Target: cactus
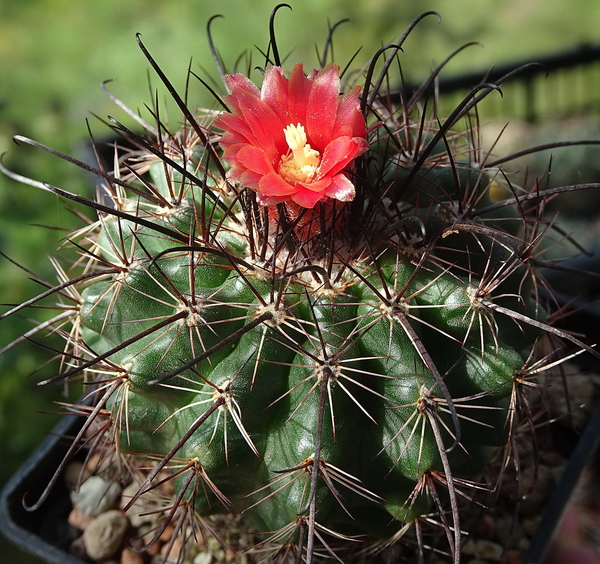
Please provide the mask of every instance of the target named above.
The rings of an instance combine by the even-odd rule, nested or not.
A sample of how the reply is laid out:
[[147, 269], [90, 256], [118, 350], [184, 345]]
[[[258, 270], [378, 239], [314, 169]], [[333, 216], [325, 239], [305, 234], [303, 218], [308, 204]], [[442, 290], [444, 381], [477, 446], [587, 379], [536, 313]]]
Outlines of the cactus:
[[[224, 75], [223, 110], [191, 113], [140, 41], [140, 46], [181, 107], [186, 123], [172, 135], [158, 117], [154, 126], [137, 117], [146, 132], [139, 135], [112, 118], [112, 127], [127, 140], [127, 148], [116, 146], [116, 170], [92, 169], [102, 181], [96, 202], [3, 170], [6, 174], [95, 209], [98, 218], [72, 237], [83, 254], [76, 269], [47, 293], [63, 297], [60, 314], [50, 324], [67, 339], [60, 373], [48, 382], [80, 379], [95, 391], [93, 407], [74, 408], [88, 417], [81, 437], [100, 422], [101, 432], [93, 445], [125, 484], [135, 477], [141, 484], [130, 505], [151, 496], [157, 483], [173, 480], [174, 497], [163, 512], [166, 524], [181, 515], [211, 531], [210, 515], [239, 514], [261, 539], [255, 550], [285, 561], [325, 554], [350, 561], [352, 552], [374, 553], [400, 540], [410, 526], [437, 514], [456, 562], [460, 556], [459, 487], [477, 482], [492, 460], [500, 460], [527, 414], [526, 385], [556, 358], [539, 360], [545, 335], [564, 338], [583, 350], [592, 348], [552, 326], [538, 296], [541, 243], [552, 230], [538, 216], [539, 203], [559, 189], [545, 195], [515, 187], [497, 164], [474, 143], [478, 129], [469, 119], [478, 101], [498, 88], [485, 85], [473, 91], [449, 118], [443, 120], [426, 108], [437, 72], [411, 95], [382, 91], [402, 43], [379, 50], [365, 74], [364, 86], [341, 89], [340, 67], [323, 62], [320, 69], [306, 75], [302, 64], [284, 71], [273, 37], [260, 89], [241, 73]], [[456, 127], [466, 119], [466, 132]]]

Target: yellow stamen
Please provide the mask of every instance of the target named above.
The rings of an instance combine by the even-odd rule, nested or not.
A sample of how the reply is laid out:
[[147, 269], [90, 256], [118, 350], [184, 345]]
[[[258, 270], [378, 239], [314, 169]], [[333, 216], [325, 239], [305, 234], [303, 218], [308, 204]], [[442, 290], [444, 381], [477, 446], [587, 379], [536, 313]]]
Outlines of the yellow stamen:
[[284, 133], [286, 141], [291, 152], [281, 157], [279, 172], [288, 182], [308, 182], [312, 181], [318, 169], [320, 162], [320, 154], [307, 143], [307, 138], [304, 127], [300, 124], [295, 125], [291, 124], [284, 128]]

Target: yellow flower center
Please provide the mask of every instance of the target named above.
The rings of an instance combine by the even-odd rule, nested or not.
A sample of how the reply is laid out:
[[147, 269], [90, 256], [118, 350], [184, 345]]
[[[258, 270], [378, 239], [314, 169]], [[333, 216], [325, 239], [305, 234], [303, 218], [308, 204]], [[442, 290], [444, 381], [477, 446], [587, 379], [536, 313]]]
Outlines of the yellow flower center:
[[307, 142], [306, 134], [303, 126], [299, 124], [295, 125], [290, 124], [284, 130], [284, 135], [290, 151], [281, 157], [279, 168], [279, 172], [284, 179], [290, 183], [299, 182], [311, 182], [317, 172], [320, 162], [320, 153], [312, 148]]

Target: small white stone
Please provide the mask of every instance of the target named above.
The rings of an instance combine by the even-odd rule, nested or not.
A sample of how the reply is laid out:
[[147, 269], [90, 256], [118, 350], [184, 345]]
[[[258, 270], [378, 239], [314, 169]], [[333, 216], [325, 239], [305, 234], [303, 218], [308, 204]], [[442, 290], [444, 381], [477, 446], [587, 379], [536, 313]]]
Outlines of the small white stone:
[[475, 553], [475, 542], [474, 540], [470, 538], [464, 544], [462, 548], [462, 554], [467, 555], [474, 555]]
[[128, 520], [119, 510], [110, 510], [93, 519], [83, 533], [83, 538], [87, 554], [94, 560], [99, 561], [107, 560], [116, 554], [122, 546], [129, 524]]
[[76, 461], [71, 461], [67, 466], [64, 471], [62, 476], [65, 484], [69, 490], [74, 490], [79, 483], [82, 475], [84, 466], [82, 462]]
[[525, 534], [530, 538], [534, 535], [538, 527], [541, 520], [541, 515], [537, 515], [529, 518], [523, 519], [522, 523]]
[[[534, 466], [526, 468], [521, 474], [521, 481], [522, 491], [525, 495], [519, 506], [519, 515], [526, 517], [533, 517], [539, 515], [554, 489], [555, 485], [555, 481], [552, 469], [545, 465], [541, 464], [536, 467]], [[533, 486], [532, 491], [528, 491]]]
[[150, 564], [178, 564], [177, 560], [168, 559], [165, 561], [164, 559], [164, 555], [158, 554], [151, 557]]
[[474, 555], [478, 558], [487, 561], [494, 561], [498, 562], [501, 561], [503, 555], [504, 549], [500, 544], [490, 541], [481, 539], [476, 541], [475, 542], [475, 550]]
[[[137, 529], [141, 527], [145, 524], [152, 523], [156, 520], [156, 515], [148, 511], [148, 506], [140, 497], [127, 511], [126, 513], [133, 527]], [[123, 489], [120, 505], [122, 510], [126, 507], [134, 496], [138, 493], [140, 485], [135, 482], [133, 482]], [[144, 515], [147, 511], [149, 514]]]
[[121, 486], [115, 482], [110, 482], [99, 476], [91, 476], [82, 484], [79, 490], [71, 492], [71, 502], [87, 517], [95, 517], [113, 507], [118, 497], [121, 493]]
[[211, 564], [213, 558], [211, 554], [208, 552], [199, 552], [195, 557], [193, 561], [193, 564]]
[[495, 526], [494, 540], [506, 548], [517, 548], [518, 546], [519, 540], [525, 536], [521, 523], [512, 516], [501, 516], [497, 518]]

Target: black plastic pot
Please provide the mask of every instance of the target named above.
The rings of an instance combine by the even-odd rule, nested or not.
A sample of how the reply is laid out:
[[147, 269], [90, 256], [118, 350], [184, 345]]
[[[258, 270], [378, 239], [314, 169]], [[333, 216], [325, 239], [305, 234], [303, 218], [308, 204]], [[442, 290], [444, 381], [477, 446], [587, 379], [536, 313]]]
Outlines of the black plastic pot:
[[30, 504], [38, 499], [65, 455], [71, 443], [68, 437], [74, 437], [85, 421], [82, 417], [64, 416], [48, 436], [5, 486], [0, 494], [0, 529], [8, 539], [20, 548], [51, 564], [85, 564], [82, 560], [68, 553], [69, 544], [77, 535], [66, 520], [72, 507], [67, 487], [59, 480], [47, 499], [38, 510], [31, 512], [26, 510], [23, 505], [24, 495]]
[[564, 470], [553, 494], [546, 505], [544, 513], [524, 559], [522, 564], [539, 564], [543, 559], [550, 546], [552, 538], [581, 475], [585, 467], [598, 453], [598, 448], [600, 441], [600, 408], [596, 408], [583, 434], [580, 438]]

